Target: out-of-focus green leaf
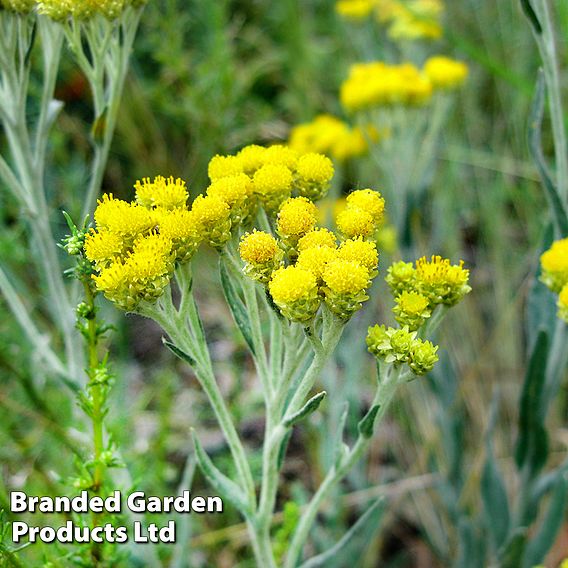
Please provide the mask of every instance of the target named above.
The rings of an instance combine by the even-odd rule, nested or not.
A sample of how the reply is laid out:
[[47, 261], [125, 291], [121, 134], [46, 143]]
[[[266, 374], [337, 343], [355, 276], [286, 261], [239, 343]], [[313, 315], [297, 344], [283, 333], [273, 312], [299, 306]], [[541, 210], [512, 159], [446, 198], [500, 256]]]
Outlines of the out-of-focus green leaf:
[[521, 7], [526, 16], [529, 20], [536, 34], [540, 35], [542, 32], [542, 27], [534, 10], [531, 4], [531, 0], [520, 0]]
[[221, 282], [225, 297], [235, 322], [253, 355], [255, 354], [254, 345], [252, 337], [252, 331], [250, 319], [247, 311], [242, 301], [239, 297], [229, 275], [225, 263], [220, 257], [219, 266]]
[[548, 335], [545, 330], [540, 330], [531, 355], [523, 387], [520, 403], [519, 434], [515, 456], [519, 468], [528, 468], [532, 476], [536, 475], [545, 464], [548, 454], [548, 435], [544, 426], [545, 410], [544, 386], [549, 348]]
[[361, 534], [368, 523], [372, 520], [374, 528], [381, 523], [386, 507], [386, 502], [384, 497], [379, 497], [355, 523], [350, 529], [333, 547], [301, 564], [300, 568], [317, 568], [322, 566], [337, 565], [332, 563], [340, 556], [343, 557], [349, 552], [349, 546], [355, 538]]
[[547, 512], [542, 521], [539, 528], [533, 538], [528, 542], [523, 559], [523, 568], [530, 568], [542, 562], [553, 545], [557, 534], [564, 520], [566, 513], [568, 490], [568, 484], [563, 476], [559, 475], [557, 481], [551, 494]]
[[527, 540], [526, 535], [527, 530], [524, 526], [514, 531], [500, 555], [500, 564], [501, 568], [519, 568], [521, 565]]
[[539, 173], [552, 214], [556, 230], [559, 236], [568, 234], [568, 217], [565, 206], [550, 175], [543, 152], [542, 147], [541, 132], [545, 101], [545, 80], [543, 71], [540, 69], [538, 75], [535, 93], [530, 115], [530, 119], [528, 133], [529, 150]]
[[499, 396], [495, 395], [492, 402], [489, 425], [486, 435], [486, 460], [483, 468], [480, 488], [488, 527], [490, 527], [489, 534], [495, 550], [499, 550], [507, 539], [510, 527], [510, 516], [508, 499], [505, 482], [497, 465], [493, 449], [492, 436], [495, 429]]

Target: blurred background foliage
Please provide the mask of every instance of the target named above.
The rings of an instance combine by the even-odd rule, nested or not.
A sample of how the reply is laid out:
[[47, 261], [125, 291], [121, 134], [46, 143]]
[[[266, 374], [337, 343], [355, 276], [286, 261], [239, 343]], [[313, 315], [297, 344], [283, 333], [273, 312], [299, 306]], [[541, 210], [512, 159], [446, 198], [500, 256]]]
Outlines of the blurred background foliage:
[[[445, 129], [429, 200], [424, 206], [422, 232], [414, 235], [416, 249], [464, 259], [472, 272], [473, 292], [443, 326], [444, 359], [437, 372], [398, 400], [388, 422], [379, 430], [371, 456], [344, 482], [343, 493], [323, 513], [324, 521], [313, 537], [315, 547], [335, 542], [385, 483], [392, 482], [392, 499], [384, 518], [353, 543], [358, 566], [482, 566], [457, 558], [464, 553], [459, 518], [481, 514], [480, 480], [487, 447], [483, 445], [495, 393], [499, 392], [492, 447], [510, 492], [514, 492], [513, 450], [517, 434], [518, 408], [527, 354], [526, 303], [546, 231], [546, 203], [526, 147], [526, 128], [540, 56], [518, 1], [453, 0], [446, 3], [443, 38], [431, 50], [467, 60], [471, 70], [467, 84], [458, 94]], [[350, 64], [362, 56], [382, 56], [380, 33], [363, 33], [338, 18], [332, 0], [270, 2], [265, 0], [151, 0], [144, 11], [103, 189], [130, 200], [135, 179], [159, 174], [181, 176], [197, 194], [207, 185], [207, 162], [213, 154], [232, 152], [247, 144], [286, 140], [291, 127], [325, 111], [341, 116], [337, 92]], [[231, 468], [222, 437], [194, 377], [161, 346], [159, 329], [137, 316], [121, 317], [105, 305], [104, 313], [117, 327], [111, 343], [113, 368], [116, 375], [109, 426], [132, 473], [134, 486], [153, 494], [173, 494], [194, 476], [188, 433], [191, 426], [203, 432], [202, 440], [221, 468]], [[24, 486], [29, 494], [60, 494], [68, 491], [67, 478], [72, 474], [75, 437], [68, 432], [75, 408], [56, 383], [39, 384], [34, 376], [33, 356], [6, 307], [2, 303], [0, 323], [0, 508], [7, 509], [7, 487]], [[290, 500], [302, 502], [330, 465], [326, 439], [335, 427], [345, 399], [364, 413], [373, 373], [370, 358], [363, 355], [366, 325], [391, 308], [377, 303], [350, 324], [351, 329], [323, 380], [330, 395], [325, 410], [293, 435], [278, 508]], [[212, 257], [202, 254], [195, 284], [224, 392], [251, 449], [262, 439], [262, 422], [253, 369], [224, 304]], [[50, 149], [55, 167], [48, 173], [53, 209], [79, 212], [87, 176], [81, 157], [89, 151], [90, 94], [78, 69], [67, 59], [58, 83], [57, 97], [65, 102]], [[224, 516], [202, 516], [180, 523], [177, 548], [162, 547], [157, 553], [172, 566], [185, 566], [183, 558], [192, 550], [192, 566], [247, 566], [246, 531], [235, 513], [228, 508]], [[0, 191], [0, 261], [23, 280], [31, 278], [16, 204]], [[565, 382], [549, 420], [553, 464], [565, 458], [568, 441], [568, 395]], [[344, 188], [382, 185], [370, 163], [344, 171]], [[568, 3], [555, 5], [561, 67], [567, 66]], [[568, 525], [564, 525], [545, 565], [552, 566], [568, 554]], [[192, 490], [207, 494], [207, 483], [196, 473]], [[409, 491], [396, 480], [418, 478], [418, 489]], [[545, 123], [545, 153], [552, 154], [552, 142]], [[29, 562], [40, 562], [41, 553], [30, 550]], [[446, 489], [435, 488], [440, 473]], [[279, 532], [285, 542], [287, 517]], [[53, 215], [65, 234], [64, 219]]]

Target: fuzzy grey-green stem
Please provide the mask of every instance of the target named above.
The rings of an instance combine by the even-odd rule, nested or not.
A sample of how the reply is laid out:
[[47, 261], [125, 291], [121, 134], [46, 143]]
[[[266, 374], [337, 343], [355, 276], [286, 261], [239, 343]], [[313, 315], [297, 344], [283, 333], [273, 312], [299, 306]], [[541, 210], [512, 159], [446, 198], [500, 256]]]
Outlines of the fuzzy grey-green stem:
[[[333, 467], [328, 473], [306, 508], [294, 533], [288, 551], [284, 565], [285, 568], [296, 568], [309, 533], [321, 505], [336, 484], [340, 482], [360, 459], [370, 445], [372, 439], [359, 434], [357, 440], [347, 456], [343, 458], [339, 465]], [[390, 371], [385, 380], [379, 383], [372, 405], [379, 405], [379, 409], [375, 419], [375, 427], [381, 422], [401, 382], [400, 369], [391, 366]]]

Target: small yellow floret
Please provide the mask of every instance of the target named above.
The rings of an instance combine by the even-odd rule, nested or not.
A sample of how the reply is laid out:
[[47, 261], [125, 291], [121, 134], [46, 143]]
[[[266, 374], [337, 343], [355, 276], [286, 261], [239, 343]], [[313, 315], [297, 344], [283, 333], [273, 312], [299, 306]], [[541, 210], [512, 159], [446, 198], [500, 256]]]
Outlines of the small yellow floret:
[[463, 84], [467, 77], [468, 73], [468, 68], [465, 63], [442, 56], [434, 56], [427, 60], [424, 67], [425, 72], [435, 88], [442, 89], [453, 89]]
[[110, 262], [121, 255], [123, 251], [124, 245], [122, 238], [117, 234], [104, 229], [97, 231], [91, 229], [85, 238], [84, 249], [86, 257], [92, 262], [96, 263], [98, 267], [105, 266]]
[[253, 175], [265, 162], [264, 157], [267, 149], [258, 145], [249, 145], [240, 150], [237, 154], [237, 157], [241, 162], [243, 170], [246, 174]]
[[545, 251], [541, 256], [542, 280], [552, 291], [559, 292], [568, 281], [568, 237], [554, 242], [549, 250]]
[[333, 165], [330, 159], [325, 155], [316, 153], [307, 153], [300, 157], [297, 163], [296, 172], [299, 178], [307, 182], [311, 182], [321, 184], [326, 184], [330, 182], [334, 173]]
[[371, 274], [375, 273], [378, 266], [378, 254], [375, 242], [364, 241], [361, 237], [356, 237], [358, 238], [345, 240], [339, 247], [338, 255], [340, 259], [358, 262], [365, 267], [369, 272]]
[[278, 254], [279, 250], [278, 244], [275, 238], [271, 235], [262, 231], [255, 230], [251, 233], [246, 233], [241, 239], [239, 246], [239, 252], [243, 261], [253, 265], [261, 265], [273, 261]]
[[224, 201], [231, 207], [242, 205], [252, 194], [252, 181], [246, 174], [242, 173], [237, 175], [227, 176], [219, 179], [213, 182], [207, 189], [207, 194], [211, 196], [216, 197]]
[[440, 256], [432, 256], [430, 262], [424, 257], [416, 261], [416, 269], [415, 273], [418, 283], [419, 291], [425, 295], [433, 305], [441, 303], [449, 305], [453, 305], [463, 298], [463, 296], [472, 290], [468, 284], [469, 276], [469, 270], [463, 268], [464, 262], [460, 261], [459, 265], [451, 265], [450, 259], [444, 259]]
[[286, 166], [289, 169], [293, 171], [295, 169], [298, 159], [298, 153], [288, 146], [278, 144], [270, 146], [266, 149], [263, 155], [263, 160], [265, 164], [277, 164]]
[[269, 285], [271, 295], [276, 303], [289, 304], [312, 296], [317, 290], [317, 284], [315, 276], [309, 271], [295, 266], [287, 266], [289, 267], [279, 269], [274, 273]]
[[229, 207], [225, 201], [216, 196], [207, 195], [207, 196], [199, 195], [193, 202], [191, 210], [194, 214], [198, 222], [208, 227], [213, 226], [228, 219], [230, 212]]
[[238, 157], [229, 155], [230, 156], [215, 155], [210, 161], [208, 165], [208, 175], [212, 182], [224, 177], [236, 175], [243, 172], [243, 165], [241, 161]]
[[335, 9], [339, 15], [345, 18], [355, 20], [359, 20], [367, 18], [372, 12], [375, 6], [373, 0], [340, 0], [336, 2]]
[[135, 185], [136, 197], [137, 202], [141, 205], [148, 208], [153, 208], [158, 207], [168, 209], [182, 208], [186, 206], [188, 195], [185, 181], [171, 177], [166, 179], [162, 176], [156, 176], [152, 182], [149, 178], [143, 178], [142, 181], [137, 181]]
[[293, 178], [292, 173], [289, 168], [281, 164], [266, 164], [255, 172], [253, 179], [254, 191], [264, 200], [269, 200], [273, 197], [284, 199], [290, 195], [292, 186]]
[[104, 194], [98, 202], [98, 205], [94, 213], [94, 217], [98, 228], [103, 228], [124, 236], [135, 236], [149, 231], [155, 224], [155, 220], [152, 212], [143, 207], [133, 203], [128, 203], [122, 200], [116, 199], [110, 194]]
[[401, 295], [396, 299], [400, 310], [410, 315], [415, 316], [422, 314], [428, 307], [429, 303], [427, 298], [416, 292], [403, 291]]
[[176, 258], [179, 262], [184, 262], [190, 259], [197, 249], [201, 240], [202, 226], [197, 217], [194, 211], [189, 211], [185, 209], [175, 209], [170, 211], [166, 210], [158, 212], [157, 219], [160, 233], [172, 242], [172, 250], [175, 254]]
[[303, 197], [291, 198], [284, 202], [279, 211], [277, 226], [279, 234], [286, 238], [291, 239], [296, 241], [314, 228], [317, 220], [317, 209], [314, 203]]
[[346, 294], [355, 295], [365, 290], [369, 284], [369, 271], [362, 265], [357, 262], [347, 260], [337, 259], [328, 263], [323, 274], [323, 279], [328, 288], [335, 294]]
[[298, 251], [321, 246], [329, 247], [335, 249], [337, 245], [336, 242], [336, 236], [332, 232], [325, 228], [317, 228], [305, 234], [298, 242]]
[[346, 238], [363, 237], [369, 237], [373, 235], [376, 229], [373, 217], [367, 211], [354, 207], [347, 207], [336, 216], [336, 224], [338, 229]]
[[318, 247], [309, 248], [302, 250], [299, 254], [296, 264], [297, 267], [310, 271], [319, 279], [321, 279], [328, 263], [337, 258], [337, 250], [327, 246], [316, 246]]
[[385, 201], [380, 192], [370, 189], [362, 189], [351, 192], [346, 199], [347, 207], [355, 207], [367, 212], [371, 215], [375, 223], [378, 224], [383, 220], [385, 207]]

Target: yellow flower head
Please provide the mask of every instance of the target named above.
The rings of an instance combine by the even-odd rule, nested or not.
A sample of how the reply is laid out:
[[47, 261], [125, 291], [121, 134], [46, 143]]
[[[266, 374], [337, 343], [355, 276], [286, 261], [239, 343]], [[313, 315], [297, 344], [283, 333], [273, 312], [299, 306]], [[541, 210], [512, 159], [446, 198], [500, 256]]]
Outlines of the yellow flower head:
[[553, 291], [558, 293], [568, 281], [568, 237], [557, 241], [553, 243], [550, 249], [543, 253], [540, 260], [541, 262], [542, 274], [541, 278], [544, 284]]
[[369, 271], [362, 265], [355, 261], [345, 260], [338, 258], [328, 263], [323, 276], [324, 282], [329, 289], [337, 294], [357, 294], [366, 289], [369, 284]]
[[397, 322], [402, 326], [408, 326], [410, 330], [416, 330], [431, 316], [431, 312], [428, 299], [423, 295], [413, 291], [403, 291], [396, 299], [396, 304], [393, 310], [396, 316]]
[[289, 266], [285, 268], [281, 268], [273, 273], [272, 278], [269, 283], [269, 291], [274, 301], [284, 316], [293, 321], [304, 323], [311, 321], [315, 315], [319, 307], [320, 300], [318, 294], [318, 289], [316, 277], [310, 271], [294, 266]]
[[466, 80], [468, 73], [468, 68], [465, 63], [442, 56], [435, 56], [430, 58], [425, 62], [424, 71], [434, 87], [438, 89], [452, 89], [461, 86]]
[[91, 229], [85, 238], [84, 249], [87, 259], [95, 263], [98, 269], [106, 266], [111, 263], [124, 252], [124, 243], [121, 237], [117, 234], [106, 229], [102, 229], [98, 231]]
[[219, 198], [227, 203], [231, 207], [242, 207], [247, 200], [252, 196], [253, 191], [252, 182], [248, 175], [242, 173], [236, 175], [228, 176], [218, 179], [210, 184], [207, 190], [207, 195]]
[[191, 210], [194, 214], [197, 221], [201, 226], [201, 237], [211, 245], [216, 248], [222, 247], [230, 238], [231, 223], [230, 214], [230, 209], [226, 202], [217, 197], [209, 195], [207, 196], [199, 195], [193, 202]]
[[266, 148], [258, 145], [249, 145], [240, 150], [237, 154], [237, 158], [240, 160], [244, 172], [249, 175], [253, 175], [265, 162]]
[[335, 249], [337, 246], [336, 241], [336, 237], [332, 232], [325, 228], [317, 228], [306, 233], [298, 242], [298, 251], [302, 251], [306, 249], [322, 246], [329, 247]]
[[347, 207], [353, 207], [368, 212], [372, 217], [375, 224], [381, 223], [384, 217], [385, 201], [380, 192], [370, 189], [364, 189], [351, 192], [346, 199]]
[[263, 155], [263, 159], [265, 164], [281, 165], [286, 166], [289, 170], [293, 171], [296, 167], [298, 159], [298, 152], [287, 146], [278, 144], [270, 146], [266, 149]]
[[160, 233], [172, 242], [172, 251], [175, 255], [176, 260], [181, 263], [190, 260], [198, 248], [201, 241], [202, 225], [198, 219], [194, 211], [189, 211], [185, 209], [176, 209], [159, 211], [157, 217]]
[[136, 201], [141, 205], [150, 209], [157, 207], [166, 209], [185, 208], [188, 196], [185, 181], [171, 177], [166, 179], [162, 176], [156, 176], [152, 182], [149, 178], [145, 178], [141, 181], [137, 181], [135, 185], [136, 197]]
[[365, 238], [373, 236], [376, 230], [376, 226], [372, 215], [366, 211], [356, 207], [348, 207], [338, 213], [336, 217], [336, 224], [338, 229], [344, 237], [349, 238], [361, 237]]
[[323, 280], [326, 286], [323, 288], [326, 303], [331, 310], [342, 319], [349, 319], [353, 313], [362, 307], [362, 302], [367, 300], [366, 290], [370, 282], [370, 278], [369, 271], [362, 265], [354, 261], [340, 259], [336, 259], [328, 262], [323, 273]]
[[568, 284], [565, 284], [561, 291], [559, 295], [558, 304], [558, 316], [566, 322], [568, 323]]
[[330, 159], [322, 154], [314, 153], [307, 153], [300, 157], [297, 163], [296, 170], [296, 181], [300, 195], [314, 200], [321, 199], [327, 192], [334, 173], [333, 165]]
[[277, 211], [282, 202], [291, 196], [293, 178], [292, 173], [289, 168], [282, 164], [277, 164], [267, 163], [255, 172], [253, 179], [253, 183], [254, 191], [259, 197], [263, 204], [269, 212]]
[[374, 0], [337, 0], [335, 7], [336, 12], [341, 16], [347, 19], [354, 20], [361, 20], [367, 18], [372, 12], [375, 6]]
[[313, 273], [320, 282], [328, 263], [337, 258], [337, 250], [327, 246], [317, 246], [310, 248], [306, 248], [299, 253], [296, 264], [297, 267], [307, 270]]
[[463, 261], [460, 261], [459, 265], [451, 265], [449, 260], [438, 256], [432, 256], [430, 262], [424, 257], [416, 261], [416, 276], [419, 291], [427, 297], [432, 305], [443, 303], [450, 306], [454, 305], [462, 299], [461, 298], [472, 290], [468, 284], [469, 276], [469, 270], [463, 268]]
[[278, 214], [277, 229], [279, 234], [286, 240], [294, 244], [303, 236], [315, 227], [317, 220], [317, 209], [314, 203], [304, 197], [298, 197], [294, 198], [290, 198], [282, 204]]
[[208, 165], [208, 174], [211, 181], [215, 181], [226, 176], [231, 176], [243, 173], [243, 166], [242, 162], [238, 157], [229, 155], [230, 156], [215, 155], [210, 161]]
[[338, 256], [340, 259], [357, 262], [365, 267], [371, 276], [376, 275], [378, 264], [378, 254], [375, 242], [372, 242], [363, 240], [360, 236], [356, 238], [346, 240], [339, 246]]
[[124, 237], [134, 237], [146, 233], [155, 226], [155, 221], [153, 213], [144, 207], [134, 204], [128, 203], [122, 200], [116, 199], [110, 194], [104, 194], [99, 201], [94, 213], [94, 217], [98, 228], [107, 229]]
[[281, 251], [275, 238], [268, 233], [254, 229], [252, 233], [247, 233], [242, 236], [239, 246], [239, 252], [243, 261], [252, 265], [264, 265], [271, 262], [278, 256]]

